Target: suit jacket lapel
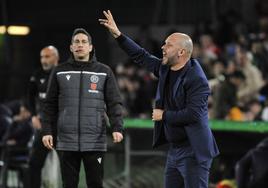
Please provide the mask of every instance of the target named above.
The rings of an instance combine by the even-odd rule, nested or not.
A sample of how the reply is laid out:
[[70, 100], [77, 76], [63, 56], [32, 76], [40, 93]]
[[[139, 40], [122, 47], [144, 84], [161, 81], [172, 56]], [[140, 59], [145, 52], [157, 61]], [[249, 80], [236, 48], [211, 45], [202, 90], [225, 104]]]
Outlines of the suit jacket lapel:
[[[160, 77], [158, 86], [157, 91], [155, 104], [155, 108], [163, 109], [164, 107], [164, 92], [166, 79], [169, 71], [169, 67], [168, 66], [164, 66], [161, 70], [162, 71]], [[163, 122], [161, 121], [156, 121], [154, 124], [154, 129], [153, 144], [153, 148], [154, 148], [167, 142], [165, 137], [164, 132]]]
[[167, 66], [165, 67], [163, 67], [161, 76], [160, 77], [158, 88], [158, 90], [156, 98], [156, 108], [158, 108], [163, 109], [164, 105], [164, 92], [166, 79], [169, 71], [169, 67]]
[[183, 68], [182, 73], [181, 71], [180, 77], [178, 77], [176, 81], [174, 86], [173, 87], [173, 98], [175, 98], [176, 94], [180, 84], [181, 84], [182, 81], [186, 73], [190, 68], [191, 61], [189, 60]]

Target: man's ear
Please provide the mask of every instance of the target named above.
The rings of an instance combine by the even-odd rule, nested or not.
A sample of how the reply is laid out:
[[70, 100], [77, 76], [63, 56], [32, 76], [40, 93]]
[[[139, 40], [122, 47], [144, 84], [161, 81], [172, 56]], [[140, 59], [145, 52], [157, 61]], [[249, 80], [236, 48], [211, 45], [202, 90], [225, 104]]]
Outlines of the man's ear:
[[178, 55], [179, 57], [183, 55], [185, 52], [185, 50], [183, 49], [178, 51]]
[[89, 44], [89, 52], [92, 52], [93, 48], [93, 47], [92, 43], [90, 46]]
[[73, 52], [72, 45], [70, 45], [70, 51]]

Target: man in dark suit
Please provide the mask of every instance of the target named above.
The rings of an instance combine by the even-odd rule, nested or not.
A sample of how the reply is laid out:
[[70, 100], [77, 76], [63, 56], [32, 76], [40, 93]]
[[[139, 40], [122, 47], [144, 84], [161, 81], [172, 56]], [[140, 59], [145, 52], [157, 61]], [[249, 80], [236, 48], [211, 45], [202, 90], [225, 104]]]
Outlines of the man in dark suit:
[[152, 114], [152, 119], [155, 123], [153, 147], [169, 142], [170, 146], [168, 153], [165, 171], [165, 188], [172, 188], [184, 187], [188, 188], [203, 188], [208, 187], [209, 170], [213, 158], [219, 154], [217, 146], [208, 124], [208, 98], [210, 91], [206, 77], [197, 60], [191, 59], [193, 44], [191, 39], [188, 35], [181, 33], [174, 33], [169, 36], [162, 47], [163, 59], [159, 59], [146, 51], [125, 35], [123, 35], [117, 27], [112, 15], [110, 11], [104, 11], [105, 19], [99, 19], [100, 23], [106, 27], [117, 41], [122, 49], [128, 54], [133, 61], [144, 66], [156, 76], [159, 80], [156, 96], [156, 106]]

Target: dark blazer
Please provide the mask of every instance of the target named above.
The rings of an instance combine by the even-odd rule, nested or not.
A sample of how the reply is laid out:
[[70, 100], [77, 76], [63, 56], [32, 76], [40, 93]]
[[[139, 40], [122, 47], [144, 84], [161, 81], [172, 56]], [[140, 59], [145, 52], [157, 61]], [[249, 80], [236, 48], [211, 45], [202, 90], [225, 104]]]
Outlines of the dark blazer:
[[[167, 142], [164, 135], [163, 125], [167, 126], [176, 124], [178, 126], [184, 126], [185, 130], [198, 162], [206, 161], [214, 157], [219, 154], [219, 151], [216, 143], [208, 124], [208, 98], [210, 91], [206, 77], [197, 60], [191, 59], [185, 65], [180, 76], [173, 87], [173, 95], [177, 109], [176, 111], [166, 111], [164, 112], [162, 121], [155, 122], [154, 133], [153, 148]], [[159, 80], [156, 96], [156, 108], [163, 109], [163, 97], [166, 79], [170, 68], [166, 65], [162, 65], [162, 60], [152, 55], [142, 48], [132, 40], [126, 36], [122, 34], [117, 40], [120, 46], [129, 56], [134, 62], [144, 66], [156, 76]]]

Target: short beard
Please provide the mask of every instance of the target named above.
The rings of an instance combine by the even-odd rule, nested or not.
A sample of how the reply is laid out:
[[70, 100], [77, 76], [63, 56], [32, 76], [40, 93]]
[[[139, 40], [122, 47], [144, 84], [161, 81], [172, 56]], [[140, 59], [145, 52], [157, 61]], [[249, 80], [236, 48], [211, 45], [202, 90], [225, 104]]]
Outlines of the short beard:
[[86, 58], [83, 56], [80, 56], [76, 57], [80, 60], [82, 60]]
[[176, 64], [175, 61], [174, 61], [171, 59], [169, 59], [166, 64], [167, 66], [171, 67]]

